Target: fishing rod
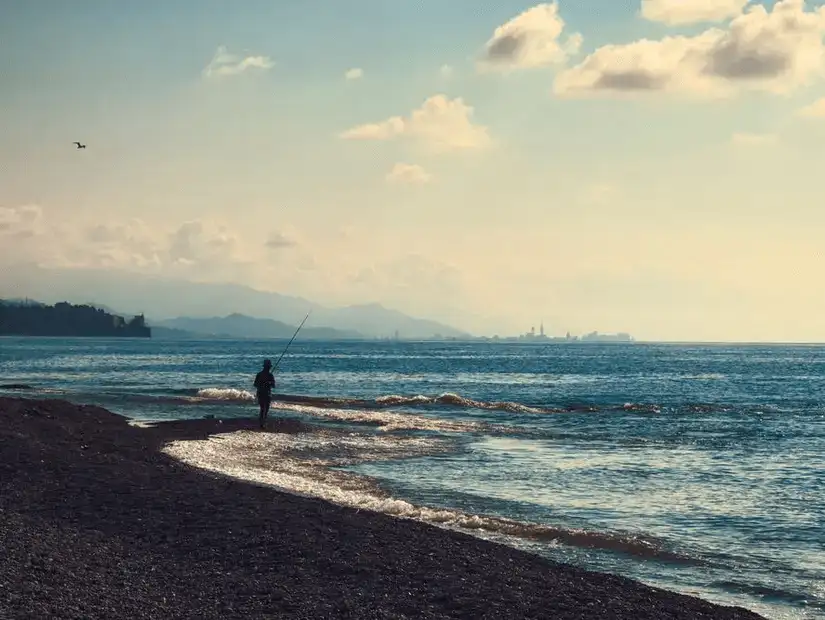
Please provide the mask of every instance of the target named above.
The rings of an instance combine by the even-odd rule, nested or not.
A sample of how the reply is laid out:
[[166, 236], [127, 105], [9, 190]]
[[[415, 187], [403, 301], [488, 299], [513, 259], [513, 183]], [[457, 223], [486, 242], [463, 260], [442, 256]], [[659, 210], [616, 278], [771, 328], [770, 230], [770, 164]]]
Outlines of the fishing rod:
[[296, 330], [294, 334], [288, 343], [273, 367], [273, 372], [277, 370], [281, 360], [308, 318], [312, 310], [309, 311], [304, 319], [301, 323]]

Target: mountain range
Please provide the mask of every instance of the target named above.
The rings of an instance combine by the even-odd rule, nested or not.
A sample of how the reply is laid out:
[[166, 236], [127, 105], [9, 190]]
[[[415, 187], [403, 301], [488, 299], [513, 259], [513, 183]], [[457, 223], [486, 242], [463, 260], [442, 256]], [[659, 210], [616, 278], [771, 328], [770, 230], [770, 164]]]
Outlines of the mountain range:
[[[239, 338], [291, 338], [296, 330], [296, 326], [270, 319], [260, 319], [235, 313], [225, 317], [199, 318], [184, 317], [151, 323], [154, 338], [185, 338], [201, 336]], [[325, 327], [305, 327], [300, 331], [301, 339], [324, 340], [363, 339], [366, 335], [352, 330], [342, 330]]]
[[66, 301], [73, 303], [92, 303], [98, 307], [113, 308], [112, 312], [119, 315], [144, 314], [149, 325], [166, 329], [240, 337], [244, 333], [259, 337], [290, 337], [299, 323], [311, 312], [305, 327], [305, 337], [323, 333], [322, 329], [333, 330], [320, 338], [393, 337], [396, 333], [403, 339], [431, 338], [435, 336], [465, 338], [468, 333], [440, 322], [413, 317], [376, 303], [338, 307], [329, 307], [298, 297], [257, 290], [243, 285], [207, 283], [168, 279], [130, 272], [87, 269], [50, 269], [29, 265], [6, 269], [0, 278], [0, 297], [30, 298], [47, 303]]

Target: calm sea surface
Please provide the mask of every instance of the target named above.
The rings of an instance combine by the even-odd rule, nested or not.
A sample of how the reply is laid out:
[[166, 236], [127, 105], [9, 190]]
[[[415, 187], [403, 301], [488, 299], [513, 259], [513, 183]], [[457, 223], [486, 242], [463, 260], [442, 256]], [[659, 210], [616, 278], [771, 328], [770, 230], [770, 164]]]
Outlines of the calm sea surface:
[[[169, 453], [195, 464], [348, 505], [369, 508], [459, 529], [588, 568], [627, 575], [647, 583], [753, 609], [769, 618], [825, 618], [825, 347], [812, 346], [587, 344], [296, 343], [281, 363], [274, 414], [296, 416], [326, 427], [330, 432], [294, 437], [248, 432], [170, 446]], [[0, 384], [27, 383], [40, 395], [98, 404], [139, 420], [257, 415], [250, 384], [264, 356], [277, 358], [283, 342], [50, 339], [0, 338]]]

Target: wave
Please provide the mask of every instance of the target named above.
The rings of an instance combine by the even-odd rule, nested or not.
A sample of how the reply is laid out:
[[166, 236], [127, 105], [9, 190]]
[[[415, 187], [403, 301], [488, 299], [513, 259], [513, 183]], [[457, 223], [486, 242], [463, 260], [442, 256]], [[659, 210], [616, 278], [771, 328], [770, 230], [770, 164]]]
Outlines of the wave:
[[[705, 403], [688, 403], [677, 405], [662, 405], [654, 403], [636, 403], [596, 404], [574, 403], [559, 407], [544, 407], [508, 401], [486, 401], [473, 399], [449, 392], [434, 396], [422, 395], [384, 395], [372, 399], [362, 398], [284, 394], [273, 394], [273, 406], [277, 408], [291, 408], [287, 405], [301, 405], [318, 408], [335, 409], [355, 409], [371, 411], [395, 408], [416, 409], [443, 408], [472, 409], [534, 415], [539, 414], [557, 414], [623, 412], [631, 412], [657, 414], [686, 412], [696, 413], [728, 412], [737, 408], [729, 405]], [[185, 405], [232, 403], [253, 403], [257, 400], [254, 393], [244, 389], [220, 387], [169, 389], [162, 388], [144, 389], [139, 392], [76, 392], [52, 388], [42, 388], [26, 384], [0, 384], [0, 391], [26, 391], [45, 394], [63, 394], [76, 398], [85, 398], [93, 400], [101, 397], [120, 401], [143, 402], [156, 404]], [[771, 406], [764, 405], [752, 411], [759, 414]], [[743, 413], [751, 413], [750, 408], [740, 408]]]
[[698, 559], [670, 550], [662, 541], [635, 534], [591, 531], [514, 520], [501, 517], [419, 505], [394, 497], [382, 489], [369, 477], [335, 468], [371, 461], [437, 454], [452, 449], [450, 442], [440, 439], [379, 435], [363, 435], [325, 431], [294, 435], [245, 431], [237, 431], [200, 440], [175, 441], [166, 445], [163, 450], [171, 456], [193, 466], [248, 481], [271, 486], [288, 493], [319, 498], [341, 506], [372, 511], [472, 533], [619, 552], [639, 557], [694, 564]]
[[737, 593], [749, 594], [759, 598], [779, 600], [813, 609], [825, 610], [825, 599], [817, 596], [812, 596], [810, 592], [801, 591], [797, 592], [787, 589], [783, 589], [772, 585], [757, 583], [748, 583], [731, 579], [710, 582], [710, 585], [718, 588]]
[[[579, 403], [570, 404], [563, 407], [544, 407], [508, 401], [488, 401], [476, 400], [453, 393], [447, 392], [436, 396], [419, 395], [385, 395], [372, 399], [281, 394], [273, 394], [273, 403], [278, 404], [285, 403], [302, 404], [322, 408], [355, 408], [372, 410], [399, 407], [411, 408], [435, 406], [530, 414], [595, 413], [617, 411], [659, 414], [672, 410], [682, 410], [692, 413], [706, 413], [716, 411], [730, 411], [730, 406], [707, 403], [689, 403], [676, 407], [670, 407], [654, 403], [643, 403], [627, 402], [619, 404], [606, 404], [598, 405]], [[251, 392], [230, 388], [207, 388], [190, 391], [196, 400], [221, 400], [243, 402], [255, 401], [255, 395]]]
[[[466, 421], [452, 421], [409, 414], [386, 411], [376, 411], [376, 406], [368, 406], [377, 402], [359, 399], [329, 398], [302, 396], [276, 395], [272, 405], [277, 409], [290, 411], [324, 419], [328, 421], [355, 424], [365, 424], [377, 427], [384, 431], [406, 431], [471, 432], [483, 429], [489, 426], [481, 423]], [[248, 391], [229, 388], [207, 388], [197, 390], [194, 396], [186, 398], [187, 402], [255, 402], [256, 396]]]
[[429, 397], [421, 395], [409, 396], [392, 395], [379, 397], [374, 401], [380, 406], [412, 406], [425, 404], [444, 405], [465, 408], [471, 408], [489, 410], [500, 410], [518, 413], [554, 413], [558, 410], [530, 406], [518, 403], [505, 401], [497, 402], [489, 402], [474, 400], [452, 393], [444, 393], [435, 397]]
[[387, 411], [370, 411], [354, 409], [338, 409], [323, 407], [316, 407], [298, 404], [286, 403], [279, 403], [277, 408], [324, 419], [328, 421], [352, 424], [365, 424], [377, 427], [383, 431], [434, 431], [446, 433], [460, 433], [475, 432], [490, 429], [491, 425], [483, 423], [470, 421], [455, 421]]
[[[398, 395], [386, 395], [371, 399], [339, 397], [323, 397], [283, 394], [273, 394], [273, 401], [279, 403], [293, 403], [310, 405], [319, 407], [381, 409], [393, 407], [411, 407], [432, 405], [489, 410], [499, 410], [517, 413], [556, 413], [581, 410], [578, 406], [571, 408], [544, 408], [506, 401], [498, 401], [488, 402], [467, 398], [454, 393], [444, 393], [437, 396], [415, 395], [410, 396]], [[248, 402], [256, 400], [253, 392], [231, 388], [205, 388], [203, 389], [180, 391], [191, 395], [196, 399], [206, 400]]]
[[[507, 401], [481, 401], [446, 392], [437, 396], [415, 395], [410, 396], [398, 395], [390, 395], [380, 396], [374, 399], [365, 399], [341, 397], [322, 397], [282, 394], [273, 394], [273, 403], [280, 407], [284, 403], [301, 404], [321, 408], [355, 408], [371, 410], [395, 407], [414, 408], [424, 406], [435, 406], [529, 414], [591, 413], [610, 411], [618, 411], [659, 414], [666, 410], [664, 406], [653, 403], [624, 403], [620, 405], [603, 405], [573, 404], [562, 407], [542, 407]], [[193, 391], [195, 399], [224, 401], [250, 402], [255, 400], [254, 394], [247, 391], [229, 388], [208, 388]], [[706, 412], [728, 409], [718, 405], [696, 403], [685, 405], [689, 412]]]
[[623, 411], [643, 413], [650, 413], [657, 414], [663, 412], [659, 405], [647, 403], [625, 403], [622, 407]]
[[255, 401], [255, 395], [250, 392], [244, 390], [228, 388], [207, 388], [194, 391], [194, 396], [199, 399], [205, 400], [243, 402], [248, 402]]
[[[280, 409], [292, 409], [299, 411], [301, 407], [311, 407], [314, 414], [316, 409], [355, 410], [362, 412], [373, 412], [396, 408], [413, 409], [451, 408], [460, 409], [474, 409], [482, 411], [499, 411], [516, 414], [533, 415], [621, 412], [628, 412], [658, 415], [663, 414], [729, 412], [737, 408], [729, 405], [710, 403], [684, 403], [676, 405], [666, 405], [646, 402], [605, 403], [599, 404], [573, 403], [557, 407], [546, 407], [509, 401], [487, 401], [472, 399], [449, 391], [435, 396], [418, 394], [410, 395], [391, 394], [370, 398], [298, 395], [273, 393], [273, 407]], [[145, 390], [140, 393], [123, 392], [75, 393], [75, 397], [87, 397], [93, 400], [99, 397], [112, 398], [117, 400], [186, 406], [203, 404], [256, 403], [256, 395], [252, 392], [244, 389], [225, 387], [209, 387], [205, 388], [187, 388], [167, 390], [162, 388]], [[62, 390], [45, 389], [26, 384], [0, 384], [0, 391], [24, 390], [41, 393], [69, 393]], [[337, 417], [343, 421], [371, 423], [382, 426], [380, 417], [337, 413], [325, 417]], [[744, 413], [761, 413], [769, 405], [764, 405], [752, 411], [747, 407], [738, 407]]]

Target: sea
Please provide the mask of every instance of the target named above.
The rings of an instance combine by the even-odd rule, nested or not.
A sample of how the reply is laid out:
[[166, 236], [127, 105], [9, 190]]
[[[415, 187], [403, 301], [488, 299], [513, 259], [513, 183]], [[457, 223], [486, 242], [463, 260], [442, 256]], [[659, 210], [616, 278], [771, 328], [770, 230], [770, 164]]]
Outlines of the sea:
[[[611, 343], [567, 343], [303, 342], [298, 337], [281, 361], [271, 417], [288, 416], [311, 422], [322, 430], [296, 435], [242, 431], [166, 446], [168, 454], [197, 466], [304, 495], [454, 529], [588, 569], [624, 575], [652, 585], [751, 610], [773, 619], [825, 618], [825, 346]], [[102, 405], [141, 424], [168, 419], [257, 417], [251, 383], [265, 356], [276, 360], [286, 345], [281, 341], [1, 338], [0, 343], [0, 385], [26, 384], [31, 390], [0, 388], [0, 393], [55, 398]]]

